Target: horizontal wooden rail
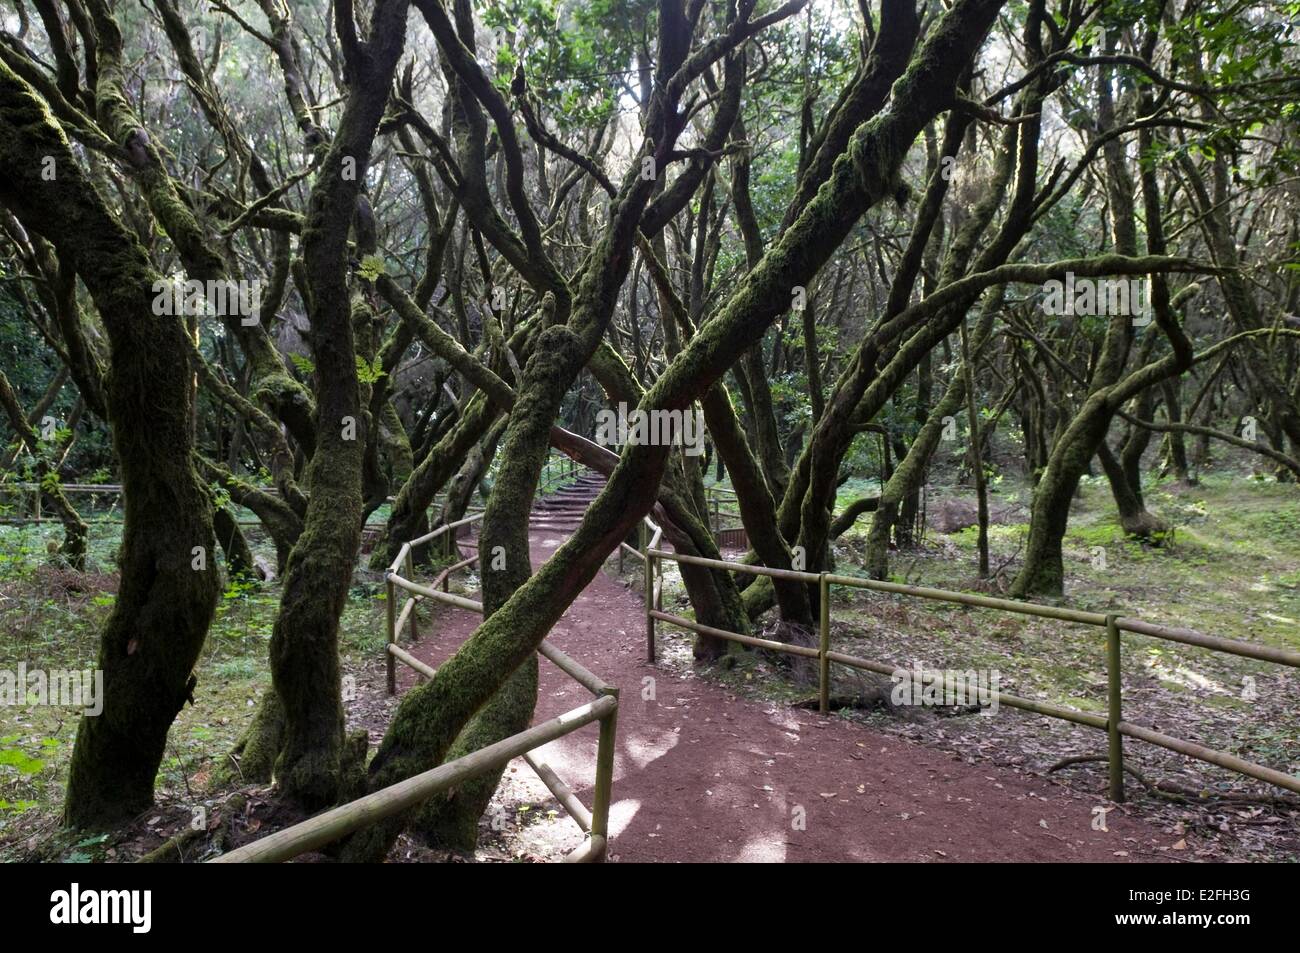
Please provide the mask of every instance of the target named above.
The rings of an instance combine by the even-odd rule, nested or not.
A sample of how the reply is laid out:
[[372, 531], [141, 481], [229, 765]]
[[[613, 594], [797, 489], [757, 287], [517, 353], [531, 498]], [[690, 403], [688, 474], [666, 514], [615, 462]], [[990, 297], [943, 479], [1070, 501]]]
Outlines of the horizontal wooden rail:
[[[441, 536], [450, 530], [455, 530], [463, 526], [480, 521], [484, 518], [484, 513], [480, 512], [451, 523], [440, 525], [428, 533], [402, 544], [404, 549], [421, 545]], [[390, 566], [395, 572], [400, 563], [400, 556]]]
[[474, 600], [437, 590], [427, 586], [412, 582], [390, 571], [386, 578], [400, 588], [443, 603], [481, 613], [482, 609], [482, 603]]
[[[1023, 698], [1000, 691], [990, 693], [1000, 704], [1104, 730], [1107, 726], [1107, 718], [1081, 710]], [[901, 669], [905, 671], [901, 666], [874, 662], [830, 650], [827, 654], [828, 661], [888, 676], [892, 676]], [[944, 674], [943, 679], [945, 690], [955, 682], [951, 676]]]
[[436, 676], [436, 670], [414, 656], [402, 649], [395, 643], [388, 643], [387, 648], [389, 653], [430, 680]]
[[[98, 493], [119, 495], [123, 493], [122, 485], [115, 484], [85, 484], [59, 483], [60, 491], [68, 492], [94, 494]], [[0, 482], [0, 492], [7, 490], [14, 489], [29, 491], [39, 488], [39, 484], [28, 482]], [[262, 493], [273, 496], [279, 494], [279, 487], [269, 486], [264, 486], [256, 488]], [[391, 504], [397, 499], [393, 496], [387, 496], [384, 501]]]
[[[66, 492], [117, 494], [122, 494], [122, 485], [100, 484], [66, 484], [60, 483], [59, 489]], [[12, 483], [0, 483], [0, 491], [11, 490], [31, 491], [40, 488], [40, 484], [27, 482], [16, 482]]]
[[1158, 639], [1205, 648], [1224, 653], [1292, 667], [1300, 668], [1300, 652], [1293, 651], [1200, 633], [1195, 630], [1160, 625], [1120, 616], [1116, 621], [1121, 630]]
[[666, 559], [680, 563], [686, 563], [719, 570], [737, 572], [803, 582], [810, 584], [819, 584], [820, 574], [794, 570], [775, 569], [764, 566], [675, 553], [655, 548], [650, 551], [648, 555], [661, 559]]
[[[39, 524], [57, 522], [57, 516], [27, 517], [6, 516], [0, 518], [0, 524], [18, 526], [34, 523]], [[88, 526], [125, 526], [125, 519], [93, 518], [82, 520]], [[236, 524], [241, 527], [258, 528], [264, 526], [261, 520], [235, 520]], [[371, 522], [363, 525], [363, 531], [375, 531], [382, 530], [387, 524], [383, 522]]]
[[1121, 734], [1142, 740], [1178, 753], [1237, 772], [1300, 794], [1300, 778], [1295, 777], [1214, 749], [1173, 737], [1145, 727], [1121, 721], [1118, 728]]
[[795, 645], [732, 632], [716, 628], [661, 611], [652, 609], [649, 615], [654, 619], [665, 622], [713, 637], [789, 654], [812, 658], [820, 657], [819, 650], [811, 647]]
[[[1100, 613], [928, 587], [913, 586], [838, 574], [826, 574], [828, 584], [890, 593], [1100, 627], [1106, 627], [1108, 615]], [[1300, 668], [1300, 652], [1205, 634], [1191, 629], [1167, 626], [1121, 616], [1115, 620], [1121, 630], [1158, 639], [1196, 646], [1239, 656]], [[716, 569], [817, 584], [821, 574], [792, 570], [775, 569], [763, 566], [653, 550], [650, 556]]]
[[435, 588], [446, 583], [452, 573], [469, 566], [477, 562], [480, 557], [475, 553], [469, 557], [460, 560], [442, 570], [433, 580], [430, 585]]
[[[1106, 614], [927, 587], [913, 586], [847, 575], [827, 574], [829, 584], [898, 594], [1069, 622], [1105, 627], [1109, 618]], [[1121, 630], [1165, 640], [1202, 647], [1239, 656], [1300, 668], [1300, 653], [1283, 649], [1209, 635], [1194, 630], [1157, 624], [1120, 616], [1115, 621]]]

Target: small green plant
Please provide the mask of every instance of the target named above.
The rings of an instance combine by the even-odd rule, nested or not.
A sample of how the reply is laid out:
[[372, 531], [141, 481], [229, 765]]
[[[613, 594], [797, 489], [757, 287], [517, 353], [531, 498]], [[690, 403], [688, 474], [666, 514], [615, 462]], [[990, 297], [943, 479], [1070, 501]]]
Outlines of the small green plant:
[[[45, 766], [45, 761], [30, 756], [17, 747], [6, 747], [0, 750], [0, 765], [14, 768], [20, 776], [29, 776], [40, 772]], [[17, 735], [10, 738], [1, 740], [17, 740]]]
[[257, 586], [255, 581], [245, 576], [231, 576], [221, 598], [228, 600], [244, 599], [249, 593], [256, 590]]
[[359, 382], [363, 384], [374, 384], [384, 377], [386, 373], [382, 368], [382, 360], [377, 356], [373, 362], [367, 362], [362, 356], [356, 355], [357, 374]]
[[384, 261], [377, 256], [372, 255], [364, 257], [357, 271], [358, 276], [365, 280], [373, 282], [380, 276], [386, 274], [386, 267]]

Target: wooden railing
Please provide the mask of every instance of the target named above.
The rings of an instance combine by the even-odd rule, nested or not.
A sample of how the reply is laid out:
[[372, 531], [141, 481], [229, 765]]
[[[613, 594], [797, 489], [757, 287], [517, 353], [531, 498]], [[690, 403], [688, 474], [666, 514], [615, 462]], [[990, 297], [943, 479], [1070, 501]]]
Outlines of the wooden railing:
[[[396, 692], [396, 663], [401, 662], [426, 678], [432, 679], [437, 671], [399, 647], [399, 643], [408, 621], [415, 635], [415, 608], [423, 598], [479, 613], [483, 612], [482, 603], [447, 591], [451, 573], [479, 562], [478, 552], [460, 560], [455, 538], [460, 528], [481, 521], [483, 514], [479, 513], [458, 521], [438, 527], [430, 533], [404, 544], [385, 575], [388, 605], [387, 672], [389, 694]], [[616, 737], [617, 688], [607, 684], [559, 649], [545, 641], [538, 648], [538, 653], [595, 695], [614, 699], [615, 705], [599, 717], [600, 729], [592, 810], [588, 811], [564, 781], [548, 766], [522, 751], [524, 759], [589, 839], [566, 860], [603, 860], [608, 834], [607, 825]], [[414, 582], [413, 548], [441, 537], [446, 541], [444, 556], [453, 560], [428, 586]], [[580, 472], [578, 467], [557, 467], [549, 481], [570, 482]], [[398, 589], [409, 594], [400, 610], [396, 606]], [[546, 493], [546, 481], [539, 483], [537, 494]], [[404, 570], [408, 577], [398, 574]]]
[[[7, 524], [42, 523], [48, 519], [43, 512], [41, 503], [42, 489], [39, 483], [18, 481], [0, 483], [0, 495], [27, 496], [29, 501], [30, 518], [13, 515], [3, 517], [0, 521]], [[97, 484], [61, 484], [58, 489], [66, 494], [109, 495], [121, 496], [122, 490], [121, 485]], [[123, 521], [104, 518], [86, 520], [87, 524], [107, 523], [120, 525]]]
[[723, 549], [735, 549], [744, 550], [749, 548], [749, 540], [740, 511], [736, 491], [726, 487], [714, 484], [705, 488], [707, 520], [718, 546]]
[[[609, 838], [608, 825], [615, 756], [619, 689], [605, 682], [555, 646], [543, 641], [537, 652], [596, 697], [588, 703], [472, 753], [338, 807], [216, 858], [215, 862], [281, 862], [319, 848], [382, 819], [412, 809], [428, 799], [522, 757], [585, 835], [584, 843], [564, 857], [565, 862], [599, 862], [605, 859]], [[482, 613], [482, 603], [444, 591], [453, 572], [476, 563], [478, 554], [451, 562], [428, 586], [414, 581], [413, 548], [443, 537], [447, 558], [460, 556], [455, 539], [459, 530], [484, 518], [480, 512], [436, 529], [404, 544], [384, 575], [387, 599], [387, 682], [390, 695], [396, 692], [396, 664], [400, 662], [430, 680], [437, 671], [398, 645], [407, 625], [416, 633], [416, 605], [426, 599]], [[592, 809], [588, 810], [556, 772], [532, 754], [537, 748], [594, 722], [599, 724]], [[399, 611], [396, 605], [398, 589], [409, 594]]]
[[[601, 722], [602, 751], [611, 752], [607, 762], [598, 761], [596, 809], [591, 813], [587, 827], [590, 833], [584, 844], [564, 859], [569, 862], [603, 860], [607, 842], [608, 794], [612, 778], [612, 752], [614, 724], [618, 706], [617, 689], [586, 704], [487, 747], [340, 806], [215, 858], [212, 863], [279, 863], [317, 849], [383, 819], [417, 807], [431, 797], [458, 786], [475, 777], [505, 766], [509, 761], [594, 722]], [[570, 797], [557, 796], [571, 813]]]
[[578, 475], [586, 469], [580, 466], [571, 458], [562, 454], [550, 453], [540, 476], [535, 496], [539, 496], [575, 480]]
[[[841, 586], [951, 603], [1104, 628], [1106, 634], [1107, 716], [999, 692], [990, 693], [1000, 704], [1106, 731], [1108, 738], [1109, 788], [1111, 800], [1124, 801], [1123, 739], [1126, 735], [1300, 794], [1300, 778], [1223, 752], [1122, 720], [1121, 633], [1130, 633], [1300, 669], [1300, 652], [1208, 635], [1190, 629], [1161, 625], [1133, 618], [926, 587], [913, 586], [831, 573], [809, 573], [678, 554], [658, 548], [661, 532], [647, 518], [642, 533], [653, 531], [653, 536], [636, 556], [645, 562], [647, 658], [655, 661], [656, 622], [664, 622], [709, 636], [782, 653], [818, 659], [820, 712], [829, 712], [830, 663], [892, 676], [900, 667], [830, 650], [832, 586]], [[819, 591], [819, 638], [817, 649], [722, 630], [662, 611], [662, 564], [664, 560], [815, 585]], [[942, 679], [946, 689], [954, 686], [949, 675], [928, 673]]]

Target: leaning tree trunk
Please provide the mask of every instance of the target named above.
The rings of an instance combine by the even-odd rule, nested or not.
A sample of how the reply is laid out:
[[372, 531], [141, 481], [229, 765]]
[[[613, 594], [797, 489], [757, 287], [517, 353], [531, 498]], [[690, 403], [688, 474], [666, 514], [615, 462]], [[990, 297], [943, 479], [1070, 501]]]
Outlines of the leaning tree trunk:
[[[1103, 442], [1113, 416], [1125, 402], [1150, 387], [1187, 370], [1194, 361], [1192, 346], [1176, 320], [1168, 297], [1161, 291], [1163, 275], [1156, 274], [1154, 312], [1160, 328], [1170, 340], [1172, 353], [1106, 386], [1096, 387], [1097, 382], [1111, 379], [1114, 369], [1100, 360], [1094, 373], [1094, 388], [1077, 414], [1060, 435], [1035, 493], [1023, 566], [1012, 585], [1011, 592], [1016, 598], [1031, 595], [1059, 595], [1063, 592], [1064, 574], [1062, 545], [1068, 522], [1069, 508], [1080, 480]], [[1107, 338], [1122, 331], [1122, 317], [1113, 320]], [[1110, 351], [1112, 361], [1120, 361], [1119, 351]]]
[[[428, 534], [428, 511], [437, 493], [452, 476], [475, 445], [480, 442], [500, 413], [500, 409], [480, 393], [472, 398], [458, 421], [430, 450], [397, 493], [388, 522], [375, 545], [370, 562], [371, 570], [382, 570], [395, 559], [404, 542]], [[418, 564], [427, 562], [431, 553], [427, 544], [416, 548], [412, 555]]]
[[446, 525], [463, 518], [470, 505], [475, 489], [479, 487], [488, 471], [505, 427], [505, 419], [501, 418], [493, 425], [485, 439], [473, 448], [457, 473], [448, 486], [440, 521]]
[[[6, 66], [0, 64], [0, 199], [30, 231], [42, 233], [84, 281], [108, 331], [112, 360], [106, 404], [122, 476], [125, 516], [118, 597], [102, 634], [97, 666], [104, 672], [104, 710], [98, 717], [82, 717], [74, 746], [64, 807], [64, 821], [75, 827], [105, 827], [129, 820], [153, 802], [153, 787], [172, 722], [195, 688], [193, 669], [211, 621], [218, 592], [211, 510], [207, 492], [191, 465], [188, 343], [179, 319], [153, 315], [155, 274], [143, 248], [108, 210], [35, 92]], [[54, 158], [58, 178], [47, 182], [41, 175], [45, 158]]]
[[[492, 491], [479, 541], [480, 573], [483, 583], [484, 618], [490, 618], [531, 574], [527, 515], [520, 521], [517, 514], [531, 507], [536, 481], [506, 463]], [[538, 665], [535, 653], [524, 660], [458, 736], [447, 756], [450, 760], [467, 754], [526, 729], [531, 724], [537, 696]], [[477, 841], [477, 824], [499, 784], [503, 768], [477, 776], [447, 794], [433, 797], [415, 817], [414, 826], [433, 844], [471, 851]], [[496, 506], [505, 506], [512, 515], [509, 521], [490, 518]], [[508, 462], [511, 448], [507, 443], [504, 455]]]
[[[782, 570], [793, 569], [791, 549], [778, 529], [771, 468], [760, 465], [747, 440], [724, 383], [720, 380], [707, 390], [701, 400], [702, 410], [719, 458], [731, 474], [741, 517], [753, 551], [764, 566]], [[729, 590], [733, 586], [729, 575], [682, 563], [682, 575], [701, 623], [728, 630], [743, 632], [735, 623], [743, 621], [746, 613], [733, 611]], [[679, 325], [682, 336], [688, 340], [697, 332], [690, 315], [673, 290], [669, 276], [652, 249], [644, 249], [648, 271], [657, 288], [662, 309], [671, 316], [665, 327]], [[798, 625], [812, 626], [812, 606], [807, 589], [802, 583], [771, 579], [783, 621]], [[679, 549], [684, 553], [719, 558], [716, 554], [696, 552], [702, 542], [710, 552], [717, 548], [707, 527], [708, 516], [701, 477], [697, 471], [692, 482], [699, 499], [694, 511], [702, 532], [690, 531], [697, 519], [677, 520], [692, 538], [690, 549]], [[612, 366], [603, 374], [612, 393], [621, 390], [620, 397], [630, 401], [634, 389], [637, 400], [642, 396], [633, 381], [623, 379]], [[695, 656], [700, 659], [717, 658], [726, 647], [722, 640], [701, 634], [697, 637]], [[707, 575], [716, 578], [714, 599], [705, 591]], [[788, 482], [788, 471], [783, 471], [778, 483]]]

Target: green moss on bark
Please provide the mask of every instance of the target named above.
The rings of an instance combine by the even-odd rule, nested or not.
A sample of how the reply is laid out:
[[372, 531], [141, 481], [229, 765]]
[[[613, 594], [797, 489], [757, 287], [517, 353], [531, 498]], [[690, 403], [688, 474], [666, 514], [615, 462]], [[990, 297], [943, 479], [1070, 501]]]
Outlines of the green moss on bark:
[[[178, 319], [152, 315], [153, 285], [158, 278], [139, 243], [115, 219], [81, 169], [44, 103], [16, 74], [0, 64], [0, 200], [32, 231], [43, 234], [82, 278], [108, 330], [112, 356], [106, 403], [122, 475], [125, 514], [119, 594], [101, 637], [98, 665], [104, 672], [104, 711], [97, 717], [84, 717], [78, 727], [64, 807], [65, 821], [76, 827], [106, 827], [129, 819], [152, 803], [154, 778], [164, 753], [169, 726], [194, 690], [192, 671], [212, 617], [218, 592], [211, 510], [206, 489], [190, 465], [190, 389], [185, 332]], [[47, 182], [40, 175], [44, 156], [54, 156], [58, 177]]]

